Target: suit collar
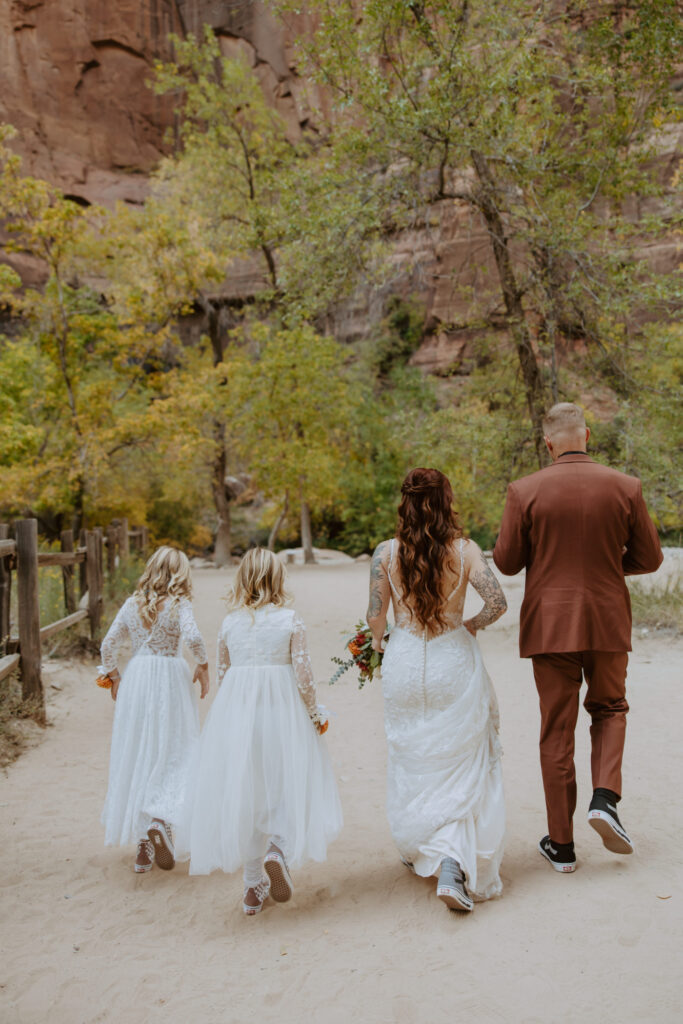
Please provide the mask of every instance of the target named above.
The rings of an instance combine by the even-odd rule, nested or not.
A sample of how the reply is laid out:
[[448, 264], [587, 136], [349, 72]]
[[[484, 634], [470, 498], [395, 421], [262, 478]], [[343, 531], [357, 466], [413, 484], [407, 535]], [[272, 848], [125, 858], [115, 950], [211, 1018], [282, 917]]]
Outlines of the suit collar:
[[573, 462], [587, 462], [592, 463], [594, 460], [586, 453], [576, 453], [561, 455], [558, 460], [552, 463], [552, 466], [556, 466]]

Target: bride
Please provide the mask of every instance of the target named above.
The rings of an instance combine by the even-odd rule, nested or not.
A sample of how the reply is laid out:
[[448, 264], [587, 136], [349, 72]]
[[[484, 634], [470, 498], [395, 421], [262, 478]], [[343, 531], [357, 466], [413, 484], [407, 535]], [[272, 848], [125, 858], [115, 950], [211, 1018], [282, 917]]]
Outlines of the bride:
[[[476, 632], [498, 619], [507, 608], [503, 592], [477, 544], [463, 538], [452, 504], [454, 496], [448, 478], [435, 469], [412, 469], [402, 484], [396, 537], [379, 544], [372, 558], [368, 618], [375, 649], [381, 651], [390, 599], [393, 604], [394, 622], [382, 664], [388, 758], [387, 811], [392, 834], [404, 863], [421, 877], [438, 876], [437, 896], [451, 909], [471, 911], [474, 898], [487, 899], [502, 892], [499, 868], [502, 857], [505, 823], [496, 697], [475, 638]], [[485, 602], [479, 614], [463, 622], [466, 584], [471, 583]]]

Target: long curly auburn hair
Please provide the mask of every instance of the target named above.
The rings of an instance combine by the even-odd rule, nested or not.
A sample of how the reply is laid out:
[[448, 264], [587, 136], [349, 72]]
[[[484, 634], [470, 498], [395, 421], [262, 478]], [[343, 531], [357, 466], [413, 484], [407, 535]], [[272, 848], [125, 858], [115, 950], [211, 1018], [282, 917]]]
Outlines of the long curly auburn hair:
[[446, 596], [443, 592], [444, 571], [446, 567], [456, 569], [449, 546], [463, 534], [453, 504], [453, 491], [448, 478], [437, 469], [415, 468], [406, 475], [401, 488], [401, 500], [398, 511], [397, 537], [400, 543], [398, 560], [405, 599], [418, 623], [425, 628], [436, 626], [444, 629], [443, 606]]

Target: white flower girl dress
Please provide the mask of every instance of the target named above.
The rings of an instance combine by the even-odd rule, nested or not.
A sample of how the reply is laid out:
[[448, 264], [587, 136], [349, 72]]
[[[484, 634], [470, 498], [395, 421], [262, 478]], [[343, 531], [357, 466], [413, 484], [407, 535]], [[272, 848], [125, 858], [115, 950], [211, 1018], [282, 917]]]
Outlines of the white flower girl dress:
[[102, 815], [106, 845], [133, 843], [147, 838], [147, 831], [153, 819], [159, 819], [175, 826], [182, 811], [192, 758], [199, 734], [197, 699], [189, 666], [181, 654], [183, 639], [199, 664], [207, 662], [206, 649], [194, 619], [189, 598], [174, 602], [167, 598], [153, 625], [148, 627], [142, 622], [135, 597], [130, 597], [121, 608], [102, 643], [101, 653], [103, 668], [108, 672], [116, 668], [117, 652], [128, 638], [133, 646], [133, 655], [122, 676], [116, 701], [111, 745], [109, 786]]
[[273, 839], [293, 868], [310, 859], [324, 861], [328, 845], [338, 834], [342, 825], [341, 807], [325, 739], [318, 734], [312, 720], [318, 709], [303, 621], [290, 609], [268, 605], [257, 609], [239, 609], [226, 616], [219, 633], [217, 676], [220, 687], [204, 724], [187, 807], [176, 843], [177, 856], [190, 855], [190, 874], [207, 874], [217, 869], [230, 873], [245, 864], [245, 881], [250, 870], [262, 874], [263, 857]]

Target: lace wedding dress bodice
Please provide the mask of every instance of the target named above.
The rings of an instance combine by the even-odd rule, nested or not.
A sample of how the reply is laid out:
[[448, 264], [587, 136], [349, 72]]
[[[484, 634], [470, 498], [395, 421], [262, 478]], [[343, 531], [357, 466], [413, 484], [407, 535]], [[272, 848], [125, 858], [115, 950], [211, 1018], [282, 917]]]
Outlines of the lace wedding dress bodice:
[[219, 686], [229, 667], [292, 665], [298, 690], [309, 714], [315, 715], [317, 707], [316, 694], [304, 623], [294, 610], [269, 605], [255, 610], [240, 609], [228, 615], [224, 621], [219, 632], [217, 654], [217, 678]]
[[117, 668], [117, 656], [122, 645], [129, 639], [134, 654], [149, 654], [167, 657], [178, 657], [181, 652], [181, 647], [183, 640], [198, 663], [203, 664], [207, 662], [206, 647], [196, 624], [189, 599], [183, 597], [175, 604], [168, 599], [159, 612], [157, 619], [151, 627], [146, 626], [141, 619], [136, 600], [130, 596], [119, 611], [102, 643], [101, 654], [103, 668], [108, 672]]

